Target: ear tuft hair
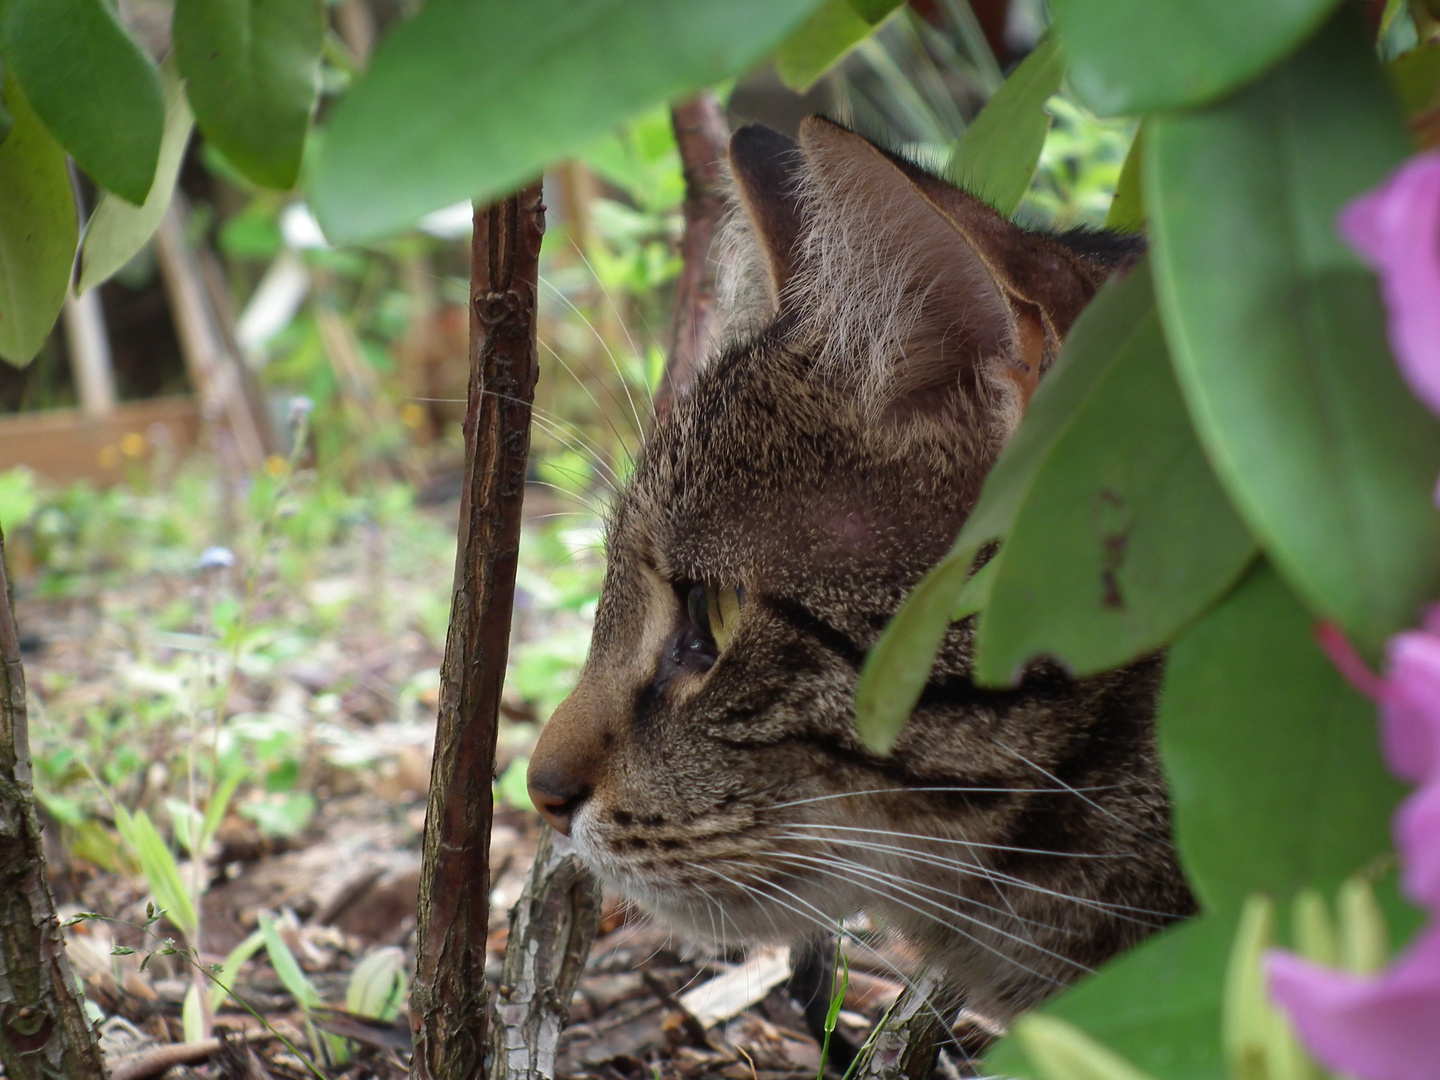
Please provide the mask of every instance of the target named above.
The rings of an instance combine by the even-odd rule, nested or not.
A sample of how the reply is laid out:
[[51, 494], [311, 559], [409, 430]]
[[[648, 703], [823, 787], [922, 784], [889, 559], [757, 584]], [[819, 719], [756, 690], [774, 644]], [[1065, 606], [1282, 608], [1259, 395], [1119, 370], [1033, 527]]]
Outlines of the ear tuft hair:
[[803, 121], [799, 144], [757, 126], [739, 129], [732, 140], [729, 157], [740, 209], [726, 229], [722, 297], [730, 313], [726, 329], [732, 335], [784, 314], [816, 362], [818, 376], [854, 390], [863, 409], [877, 417], [930, 413], [948, 416], [1004, 441], [1018, 424], [1025, 405], [1072, 323], [1111, 268], [1078, 245], [1025, 230], [1006, 220], [985, 203], [839, 125], [819, 117]]

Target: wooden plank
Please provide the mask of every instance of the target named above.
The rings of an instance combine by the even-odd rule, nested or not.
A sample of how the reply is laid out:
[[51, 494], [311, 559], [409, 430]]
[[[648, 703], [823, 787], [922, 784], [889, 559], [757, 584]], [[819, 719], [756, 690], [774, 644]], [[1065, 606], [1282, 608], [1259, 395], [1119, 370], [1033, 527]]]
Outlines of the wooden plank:
[[159, 445], [170, 446], [177, 455], [187, 451], [197, 443], [201, 415], [194, 399], [187, 396], [120, 403], [108, 417], [87, 416], [78, 409], [59, 409], [0, 416], [0, 471], [24, 464], [47, 479], [61, 484], [87, 478], [103, 485], [122, 481], [130, 470], [144, 466]]

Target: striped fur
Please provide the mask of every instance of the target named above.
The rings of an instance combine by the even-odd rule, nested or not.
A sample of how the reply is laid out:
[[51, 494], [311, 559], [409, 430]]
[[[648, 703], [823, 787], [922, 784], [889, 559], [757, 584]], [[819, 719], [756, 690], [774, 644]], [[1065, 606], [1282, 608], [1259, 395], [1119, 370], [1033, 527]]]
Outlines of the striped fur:
[[[968, 681], [971, 623], [952, 626], [919, 706], [890, 758], [870, 754], [854, 732], [853, 690], [864, 656], [907, 592], [945, 551], [968, 514], [1007, 431], [1023, 399], [994, 391], [997, 370], [1043, 370], [1075, 312], [1040, 311], [1024, 289], [1026, 252], [1077, 276], [1043, 295], [1091, 294], [1107, 269], [965, 205], [937, 212], [944, 195], [847, 131], [811, 123], [793, 166], [812, 171], [768, 208], [769, 220], [796, 215], [766, 241], [761, 190], [745, 191], [747, 211], [769, 259], [746, 254], [741, 264], [771, 267], [769, 323], [718, 352], [647, 441], [609, 529], [609, 565], [582, 683], [546, 727], [531, 764], [532, 792], [604, 881], [689, 929], [723, 940], [796, 940], [862, 910], [909, 938], [967, 989], [971, 1005], [1003, 1020], [1193, 907], [1169, 841], [1168, 805], [1150, 733], [1160, 660], [1078, 683], [1050, 664], [1035, 665], [1015, 690], [981, 690]], [[683, 600], [692, 583], [743, 587], [744, 601], [732, 641], [717, 655], [698, 639]], [[815, 295], [830, 280], [860, 293], [878, 314], [857, 317]], [[856, 218], [845, 232], [819, 216], [817, 206], [842, 206]], [[960, 269], [915, 247], [934, 242], [966, 256]], [[1027, 357], [1018, 328], [1028, 317], [1046, 337]], [[954, 213], [981, 221], [971, 234], [944, 235]]]

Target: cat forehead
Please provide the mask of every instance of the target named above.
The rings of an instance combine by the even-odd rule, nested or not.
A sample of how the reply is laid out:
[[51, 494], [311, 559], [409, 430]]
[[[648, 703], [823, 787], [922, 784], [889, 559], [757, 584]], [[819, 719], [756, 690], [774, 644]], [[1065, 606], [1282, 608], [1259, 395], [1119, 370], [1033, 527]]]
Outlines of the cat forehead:
[[658, 425], [647, 440], [623, 500], [651, 522], [668, 524], [671, 531], [711, 530], [722, 517], [748, 516], [750, 511], [813, 489], [827, 459], [832, 461], [849, 425], [843, 411], [804, 378], [804, 361], [767, 338], [734, 347], [710, 363], [687, 394]]
[[850, 395], [815, 376], [812, 359], [776, 335], [764, 335], [720, 354], [701, 374], [693, 388], [651, 433], [622, 497], [609, 539], [612, 552], [640, 556], [671, 576], [732, 576], [746, 572], [815, 572], [814, 559], [823, 554], [839, 563], [874, 560], [883, 534], [934, 527], [952, 534], [971, 487], [967, 432], [939, 425], [895, 427], [874, 424]]

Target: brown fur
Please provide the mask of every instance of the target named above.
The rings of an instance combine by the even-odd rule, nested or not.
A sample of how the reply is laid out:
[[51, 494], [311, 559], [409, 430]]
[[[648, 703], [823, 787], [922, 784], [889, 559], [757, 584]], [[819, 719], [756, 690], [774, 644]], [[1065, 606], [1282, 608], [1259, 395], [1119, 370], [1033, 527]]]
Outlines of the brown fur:
[[[769, 326], [717, 354], [648, 440], [609, 529], [609, 563], [590, 655], [579, 686], [546, 726], [530, 767], [532, 794], [600, 876], [669, 919], [715, 937], [796, 939], [863, 909], [908, 936], [967, 989], [972, 1005], [1005, 1018], [1193, 907], [1169, 842], [1168, 806], [1150, 734], [1160, 661], [1078, 683], [1042, 663], [1014, 691], [979, 690], [968, 681], [971, 623], [952, 626], [920, 704], [889, 758], [869, 753], [855, 732], [853, 697], [861, 660], [908, 591], [947, 549], [975, 502], [985, 475], [1073, 320], [1110, 268], [1054, 239], [1023, 232], [971, 198], [828, 122], [807, 121], [800, 150], [742, 131], [731, 148], [735, 175], [758, 254], [740, 263], [765, 270]], [[744, 601], [732, 640], [715, 656], [699, 645], [683, 599], [692, 583], [744, 588]]]

